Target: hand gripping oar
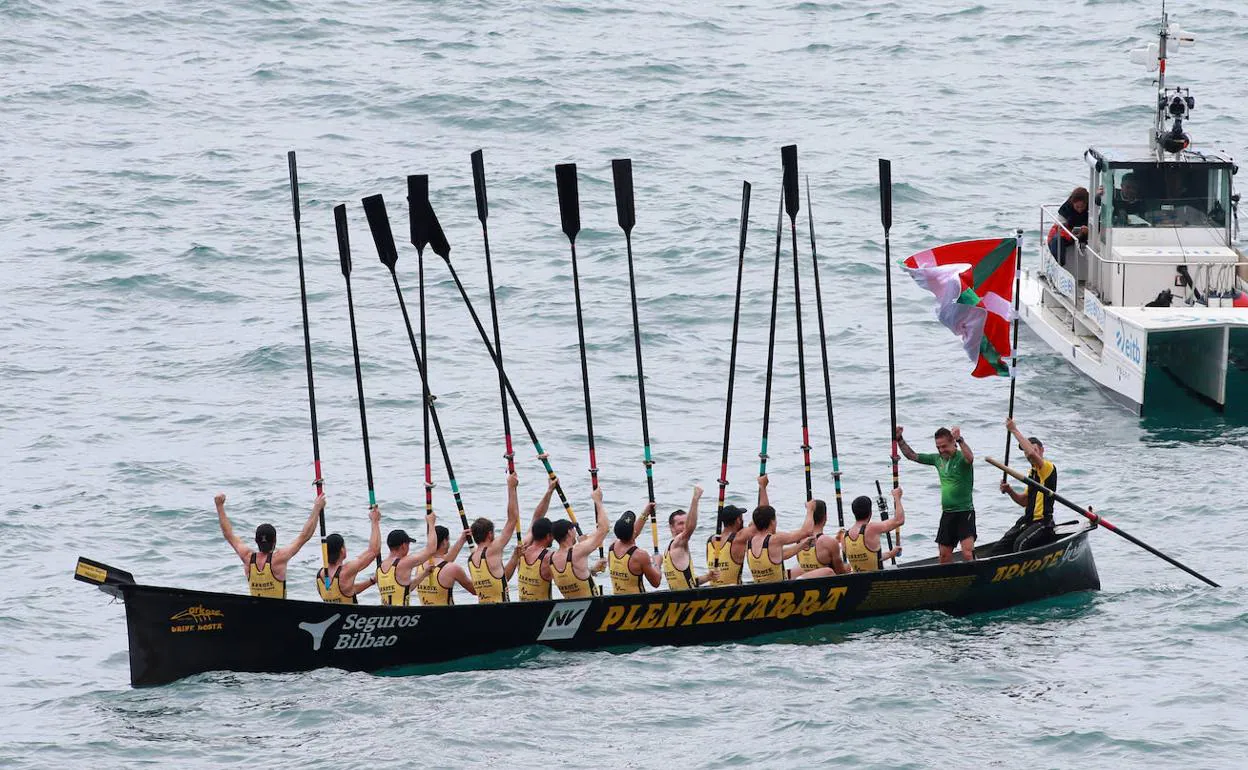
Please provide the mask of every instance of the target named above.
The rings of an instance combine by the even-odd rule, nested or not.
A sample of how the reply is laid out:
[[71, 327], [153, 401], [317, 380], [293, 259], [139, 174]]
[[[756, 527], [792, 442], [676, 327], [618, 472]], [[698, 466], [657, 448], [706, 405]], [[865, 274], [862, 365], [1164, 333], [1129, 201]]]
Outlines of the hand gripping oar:
[[[501, 358], [501, 339], [499, 319], [496, 301], [488, 232], [488, 207], [482, 150], [478, 149], [471, 154], [471, 162], [478, 219], [481, 223], [495, 350]], [[503, 379], [501, 366], [499, 369], [499, 387], [505, 443], [505, 457], [508, 474], [514, 473], [514, 455], [506, 390]], [[522, 538], [518, 525], [516, 531], [518, 543]]]
[[[1015, 260], [1015, 278], [1013, 288], [1013, 305], [1011, 361], [1010, 366], [1010, 390], [1008, 406], [1008, 418], [1013, 420], [1015, 402], [1019, 313], [1019, 303], [1022, 251], [1022, 243], [1023, 229], [1017, 229], [1015, 235], [1016, 239]], [[1004, 464], [1008, 466], [1010, 461], [1010, 455], [1013, 442], [1009, 429], [1007, 427], [1005, 445]], [[1003, 471], [1002, 481], [1006, 481], [1006, 475]]]
[[[894, 490], [899, 486], [899, 463], [898, 446], [896, 438], [897, 427], [893, 322], [892, 317], [891, 262], [890, 236], [892, 213], [891, 161], [879, 158], [880, 201], [881, 205], [881, 221], [883, 226], [885, 241], [886, 295], [887, 329], [889, 376], [890, 434], [892, 481]], [[897, 529], [897, 543], [901, 543], [901, 530]]]
[[[376, 505], [376, 500], [367, 425], [364, 393], [353, 304], [353, 299], [350, 279], [352, 267], [346, 209], [345, 205], [340, 204], [334, 208], [334, 215], [341, 270], [345, 280], [347, 295], [355, 374], [362, 432], [365, 467], [370, 509]], [[381, 556], [379, 551], [376, 558], [377, 565], [381, 566]]]
[[[876, 479], [877, 495], [876, 502], [881, 522], [885, 522], [889, 519], [887, 501], [882, 492], [880, 482]], [[893, 544], [892, 531], [885, 533], [887, 544], [890, 551], [893, 549]], [[890, 560], [893, 565], [897, 564], [895, 556]]]
[[806, 501], [813, 499], [806, 383], [804, 360], [804, 343], [802, 321], [799, 263], [797, 246], [796, 217], [799, 210], [800, 198], [798, 183], [797, 145], [782, 146], [783, 183], [785, 206], [791, 222], [795, 308], [801, 416], [803, 462], [805, 475]]
[[834, 482], [838, 527], [843, 529], [845, 525], [842, 497], [841, 472], [839, 466], [835, 424], [830, 386], [829, 363], [827, 349], [815, 236], [809, 184], [809, 176], [806, 181], [808, 219], [811, 243], [813, 277], [814, 281], [824, 388], [831, 448], [832, 474]]
[[[626, 237], [626, 244], [630, 292], [637, 370], [643, 444], [643, 463], [645, 468], [648, 500], [653, 509], [655, 498], [652, 469], [653, 463], [647, 416], [641, 343], [631, 240], [631, 232], [635, 224], [635, 215], [631, 159], [617, 159], [612, 161], [614, 187], [618, 222]], [[654, 554], [659, 554], [659, 538], [657, 522], [657, 511], [653, 511], [650, 520]]]
[[765, 475], [768, 456], [767, 452], [772, 386], [779, 280], [781, 263], [782, 223], [784, 212], [784, 194], [782, 189], [778, 209], [776, 247], [773, 280], [769, 338], [765, 382], [764, 410], [760, 455], [759, 476]]
[[428, 217], [431, 224], [430, 244], [433, 249], [444, 261], [458, 289], [490, 357], [499, 371], [511, 402], [523, 424], [538, 456], [549, 478], [557, 481], [555, 490], [564, 508], [566, 514], [573, 523], [579, 535], [584, 534], [573, 510], [545, 452], [512, 384], [503, 369], [501, 360], [490, 341], [489, 335], [479, 317], [454, 266], [450, 260], [450, 246], [431, 206], [426, 203], [424, 215]]
[[1030, 477], [997, 461], [989, 456], [987, 462], [1012, 477], [1022, 482], [1037, 492], [1041, 493], [1079, 513], [1092, 522], [1122, 537], [1128, 541], [1213, 587], [1220, 587], [1219, 584], [1145, 543], [1114, 525], [1099, 514], [1095, 513], [1090, 509], [1081, 507]]
[[[294, 151], [288, 151], [288, 162], [292, 205], [296, 236], [305, 356], [305, 363], [308, 385], [308, 393], [314, 461], [314, 483], [319, 497], [323, 493], [323, 480], [321, 468], [312, 363], [305, 277], [301, 233], [301, 211], [298, 187], [296, 156]], [[326, 540], [326, 523], [323, 507], [319, 515], [319, 529], [321, 544], [322, 566], [328, 568], [328, 552]]]
[[373, 195], [362, 200], [363, 205], [380, 260], [390, 271], [409, 340], [418, 370], [422, 376], [422, 398], [429, 406], [429, 414], [440, 446], [450, 485], [463, 528], [468, 529], [466, 514], [459, 489], [456, 482], [446, 443], [431, 391], [425, 378], [426, 368], [420, 353], [400, 285], [397, 278], [396, 265], [398, 257], [384, 201], [381, 195]]
[[[745, 250], [747, 238], [751, 186], [748, 181], [744, 181], [743, 186], [740, 222], [737, 277], [735, 293], [733, 327], [731, 339], [729, 370], [721, 463], [721, 471], [719, 479], [718, 513], [722, 513], [725, 506], [726, 490], [728, 484], [727, 473], [735, 371]], [[722, 518], [717, 514], [716, 530], [717, 534], [722, 533]]]

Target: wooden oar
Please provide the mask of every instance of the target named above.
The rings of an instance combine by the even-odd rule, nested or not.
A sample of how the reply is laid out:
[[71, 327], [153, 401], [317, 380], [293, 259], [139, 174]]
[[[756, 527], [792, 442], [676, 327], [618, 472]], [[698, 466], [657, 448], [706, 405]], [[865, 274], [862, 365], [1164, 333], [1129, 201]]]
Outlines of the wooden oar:
[[[305, 363], [308, 385], [308, 394], [314, 462], [314, 483], [318, 497], [323, 494], [323, 481], [319, 445], [318, 425], [316, 410], [305, 277], [301, 233], [301, 209], [299, 196], [296, 155], [293, 150], [288, 152], [288, 162], [292, 205], [296, 236], [305, 356]], [[326, 523], [323, 507], [319, 515], [319, 531], [321, 542], [322, 566], [328, 568], [328, 550], [326, 540]]]
[[1122, 530], [1089, 508], [1079, 506], [1032, 478], [988, 456], [987, 462], [1012, 477], [1022, 482], [1037, 492], [1041, 493], [1079, 513], [1092, 522], [1122, 537], [1128, 541], [1213, 587], [1221, 587], [1217, 583]]
[[768, 458], [767, 450], [768, 446], [769, 424], [772, 389], [774, 354], [779, 286], [779, 278], [781, 263], [782, 223], [784, 212], [784, 192], [782, 188], [778, 208], [777, 231], [771, 307], [768, 352], [765, 380], [764, 411], [762, 425], [762, 436], [759, 457], [759, 476], [765, 475]]
[[[475, 196], [478, 218], [481, 224], [495, 349], [501, 358], [501, 335], [496, 300], [488, 232], [488, 207], [482, 150], [478, 149], [470, 155], [473, 174]], [[514, 473], [514, 452], [512, 442], [509, 411], [505, 386], [503, 380], [501, 367], [499, 367], [499, 385], [505, 444], [505, 457], [508, 474]], [[521, 531], [518, 525], [516, 531], [517, 543], [521, 542]]]
[[436, 253], [443, 259], [485, 346], [488, 353], [499, 371], [511, 402], [522, 422], [538, 456], [549, 478], [556, 481], [555, 491], [561, 502], [568, 517], [573, 523], [579, 535], [583, 534], [581, 527], [561, 485], [511, 382], [503, 369], [502, 362], [490, 341], [489, 335], [473, 306], [460, 277], [450, 259], [450, 246], [431, 206], [426, 202], [424, 216], [428, 217], [431, 224], [430, 245]]
[[736, 359], [745, 250], [747, 241], [751, 184], [744, 180], [743, 186], [740, 222], [737, 277], [735, 293], [733, 326], [730, 349], [729, 375], [728, 379], [720, 476], [718, 481], [719, 489], [716, 529], [717, 534], [722, 533], [722, 519], [719, 515], [725, 507], [726, 489], [728, 485], [727, 473]]
[[806, 181], [808, 219], [811, 243], [812, 262], [823, 376], [830, 441], [836, 506], [839, 528], [844, 529], [845, 525], [842, 496], [841, 472], [839, 466], [835, 424], [830, 384], [829, 364], [826, 339], [814, 226], [808, 175]]
[[[362, 433], [365, 467], [370, 509], [376, 505], [376, 499], [366, 416], [365, 397], [362, 382], [362, 375], [353, 305], [351, 282], [352, 263], [351, 259], [346, 206], [341, 204], [334, 208], [334, 215], [340, 263], [346, 286], [355, 375]], [[377, 567], [381, 565], [380, 550], [376, 558]]]
[[469, 528], [460, 490], [457, 485], [446, 442], [434, 402], [434, 398], [426, 380], [426, 371], [395, 269], [398, 257], [383, 197], [379, 195], [372, 195], [362, 200], [372, 236], [381, 262], [389, 268], [413, 354], [422, 377], [422, 399], [430, 406], [429, 413], [447, 471], [448, 479], [463, 528]]
[[[1019, 228], [1016, 232], [1016, 250], [1015, 277], [1013, 289], [1013, 320], [1010, 372], [1010, 390], [1008, 406], [1008, 418], [1013, 420], [1015, 402], [1019, 313], [1019, 302], [1022, 253], [1022, 242], [1023, 230]], [[1004, 460], [1004, 464], [1008, 466], [1010, 461], [1010, 455], [1013, 442], [1010, 432], [1007, 427], [1006, 434]], [[1006, 475], [1003, 471], [1002, 481], [1006, 481]]]
[[[423, 396], [422, 401], [422, 436], [425, 482], [425, 517], [434, 514], [433, 497], [434, 484], [432, 480], [430, 418], [433, 407], [433, 397], [429, 387], [427, 341], [426, 306], [423, 260], [423, 251], [429, 240], [427, 223], [420, 218], [409, 216], [410, 240], [417, 250], [419, 317], [419, 342], [420, 354], [417, 359], [422, 381]], [[428, 199], [428, 178], [424, 175], [408, 175], [408, 188], [409, 210], [412, 201]], [[462, 520], [466, 528], [466, 514]], [[439, 443], [444, 445], [439, 435]]]
[[[899, 487], [899, 459], [896, 435], [897, 427], [893, 322], [892, 316], [891, 267], [890, 233], [892, 217], [891, 161], [880, 158], [879, 163], [881, 217], [885, 240], [886, 295], [889, 378], [890, 431], [892, 480], [894, 490]], [[901, 530], [897, 529], [897, 543], [901, 544]], [[889, 541], [890, 551], [892, 548], [892, 537]], [[892, 563], [897, 563], [894, 556]]]
[[798, 162], [796, 144], [782, 147], [783, 184], [785, 207], [791, 223], [795, 309], [802, 439], [803, 465], [804, 464], [806, 501], [813, 499], [806, 383], [804, 360], [804, 343], [801, 304], [800, 275], [797, 244], [796, 217], [800, 207], [800, 196], [798, 184]]
[[635, 215], [631, 159], [614, 159], [612, 163], [614, 187], [618, 222], [626, 237], [626, 245], [634, 339], [637, 370], [643, 444], [643, 460], [646, 476], [648, 499], [653, 511], [650, 520], [654, 554], [659, 554], [659, 538], [657, 522], [657, 510], [653, 509], [655, 501], [652, 452], [648, 426], [640, 332], [632, 251], [631, 232], [635, 225]]

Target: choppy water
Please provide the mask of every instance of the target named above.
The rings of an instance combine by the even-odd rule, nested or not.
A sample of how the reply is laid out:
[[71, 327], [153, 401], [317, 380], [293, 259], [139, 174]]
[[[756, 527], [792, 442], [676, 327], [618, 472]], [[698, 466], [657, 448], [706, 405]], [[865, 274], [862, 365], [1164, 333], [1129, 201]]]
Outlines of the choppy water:
[[[1017, 416], [1062, 467], [1063, 490], [1224, 583], [1211, 591], [1104, 532], [1094, 538], [1105, 590], [973, 619], [917, 614], [808, 634], [791, 643], [608, 654], [526, 654], [504, 670], [390, 678], [325, 671], [299, 676], [208, 675], [158, 690], [129, 690], [123, 610], [69, 578], [78, 553], [131, 569], [144, 582], [241, 591], [237, 562], [218, 534], [210, 498], [223, 490], [240, 531], [271, 519], [285, 540], [310, 504], [311, 460], [285, 150], [299, 150], [311, 313], [330, 526], [362, 543], [366, 495], [342, 280], [336, 263], [330, 207], [350, 202], [356, 258], [355, 288], [378, 492], [388, 524], [416, 526], [421, 495], [418, 381], [385, 270], [376, 262], [357, 199], [383, 191], [400, 235], [405, 174], [426, 171], [457, 262], [484, 312], [484, 281], [467, 154], [484, 147], [490, 184], [492, 241], [510, 373], [579, 510], [589, 511], [567, 243], [559, 230], [552, 164], [581, 163], [582, 264], [600, 466], [610, 510], [633, 507], [644, 497], [622, 237], [614, 224], [609, 159], [634, 158], [639, 222], [634, 234], [660, 506], [684, 505], [693, 479], [712, 489], [718, 465], [741, 179], [756, 183], [730, 477], [746, 496], [758, 440], [779, 145], [796, 141], [813, 191], [826, 291], [839, 447], [851, 496], [886, 474], [887, 397], [875, 158], [891, 157], [896, 188], [895, 256], [943, 241], [1036, 226], [1036, 203], [1058, 200], [1087, 174], [1079, 155], [1088, 144], [1142, 140], [1150, 120], [1150, 80], [1124, 54], [1153, 35], [1154, 2], [1087, 2], [1063, 7], [1025, 2], [630, 4], [259, 2], [118, 4], [0, 0], [3, 91], [0, 331], [0, 536], [9, 548], [0, 616], [0, 764], [17, 767], [174, 765], [501, 765], [1007, 767], [1240, 766], [1247, 737], [1244, 429], [1209, 417], [1133, 420], [1025, 334]], [[441, 265], [428, 264], [431, 376], [471, 512], [502, 515], [500, 430], [492, 369]], [[917, 434], [957, 421], [982, 455], [1001, 451], [1006, 384], [971, 380], [955, 340], [931, 319], [928, 297], [903, 279], [896, 284], [900, 417]], [[1248, 158], [1242, 55], [1248, 12], [1234, 0], [1171, 6], [1200, 42], [1173, 59], [1170, 73], [1198, 96], [1193, 133]], [[773, 500], [796, 522], [801, 480], [791, 298], [782, 303], [772, 438]], [[934, 477], [907, 465], [908, 555], [928, 555], [936, 522]], [[827, 496], [829, 464], [811, 300], [805, 302], [816, 468]], [[982, 530], [1001, 531], [1014, 517], [982, 466], [977, 487]], [[291, 564], [293, 595], [313, 597], [314, 547]], [[538, 497], [542, 477], [526, 446], [521, 471], [526, 506]], [[414, 298], [414, 253], [404, 249], [398, 267]], [[452, 510], [442, 483], [438, 510]]]

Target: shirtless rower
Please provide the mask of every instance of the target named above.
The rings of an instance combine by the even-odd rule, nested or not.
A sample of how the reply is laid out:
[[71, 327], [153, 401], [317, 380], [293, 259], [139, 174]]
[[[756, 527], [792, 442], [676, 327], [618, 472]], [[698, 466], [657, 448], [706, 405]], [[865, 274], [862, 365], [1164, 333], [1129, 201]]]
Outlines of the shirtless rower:
[[689, 590], [705, 584], [718, 578], [718, 570], [712, 568], [704, 575], [694, 576], [689, 548], [689, 541], [697, 525], [699, 502], [703, 492], [702, 487], [695, 485], [691, 502], [688, 511], [678, 510], [669, 515], [669, 526], [672, 537], [663, 555], [662, 568], [669, 590]]
[[326, 537], [326, 543], [329, 565], [318, 570], [316, 584], [319, 595], [326, 603], [349, 604], [358, 604], [358, 594], [377, 583], [375, 575], [364, 581], [353, 582], [358, 573], [367, 567], [380, 553], [380, 533], [379, 529], [380, 511], [378, 506], [372, 505], [369, 512], [370, 524], [370, 537], [368, 545], [358, 557], [348, 561], [344, 538], [336, 532]]
[[631, 511], [626, 511], [614, 524], [614, 533], [617, 538], [608, 551], [608, 568], [612, 582], [614, 595], [646, 593], [643, 578], [655, 589], [662, 583], [662, 572], [645, 549], [637, 546], [636, 539], [644, 527], [647, 517], [654, 514], [655, 503], [648, 503], [640, 519]]
[[412, 587], [412, 570], [426, 561], [433, 555], [436, 547], [436, 515], [432, 511], [426, 515], [426, 546], [413, 554], [410, 549], [411, 539], [403, 529], [396, 529], [390, 532], [387, 537], [388, 554], [377, 567], [375, 571], [375, 578], [382, 605], [393, 606], [409, 606]]
[[797, 552], [797, 559], [803, 575], [813, 571], [828, 568], [835, 574], [842, 574], [850, 572], [850, 568], [843, 561], [842, 554], [843, 531], [839, 531], [835, 537], [829, 536], [824, 532], [827, 519], [827, 506], [825, 501], [817, 499], [814, 501], [812, 538], [807, 545]]
[[602, 493], [600, 488], [594, 490], [591, 495], [595, 504], [597, 525], [594, 532], [578, 541], [574, 525], [568, 520], [554, 521], [552, 534], [557, 547], [548, 559], [553, 581], [564, 599], [590, 598], [603, 593], [592, 575], [602, 572], [607, 563], [600, 558], [592, 568], [588, 564], [589, 555], [603, 544], [608, 531], [608, 515], [602, 503]]
[[552, 522], [546, 516], [555, 489], [558, 484], [558, 477], [550, 476], [548, 488], [534, 511], [527, 536], [517, 552], [521, 555], [517, 563], [518, 573], [517, 583], [520, 601], [538, 601], [551, 599], [551, 577], [549, 563], [550, 547], [553, 541], [552, 532]]
[[902, 553], [902, 546], [899, 544], [886, 553], [881, 553], [881, 536], [899, 528], [904, 524], [905, 518], [901, 487], [892, 489], [894, 505], [894, 517], [886, 521], [872, 521], [873, 509], [871, 499], [866, 496], [860, 496], [854, 499], [850, 507], [856, 520], [844, 536], [844, 545], [846, 560], [854, 572], [877, 571], [883, 569], [884, 562]]
[[508, 583], [502, 557], [503, 550], [513, 536], [519, 521], [519, 510], [517, 494], [518, 478], [513, 471], [507, 475], [508, 497], [506, 519], [500, 537], [496, 537], [494, 523], [485, 517], [478, 518], [471, 524], [471, 532], [475, 547], [469, 558], [469, 572], [480, 603], [496, 603], [509, 601]]
[[251, 596], [274, 598], [286, 598], [286, 569], [289, 562], [313, 535], [318, 518], [325, 505], [325, 498], [321, 494], [316, 498], [310, 516], [292, 543], [284, 548], [276, 548], [276, 531], [273, 525], [266, 523], [259, 524], [255, 533], [257, 551], [253, 551], [236, 536], [223, 507], [227, 496], [221, 492], [214, 499], [222, 534], [242, 561]]
[[415, 589], [421, 604], [425, 606], [441, 606], [454, 604], [452, 592], [456, 583], [470, 594], [476, 595], [474, 584], [464, 569], [455, 562], [462, 548], [468, 542], [469, 530], [462, 530], [454, 546], [450, 545], [448, 528], [438, 525], [435, 529], [436, 546], [432, 557], [417, 575], [414, 581]]
[[811, 537], [813, 528], [814, 500], [808, 501], [806, 507], [806, 516], [800, 529], [783, 532], [776, 530], [776, 510], [770, 505], [767, 493], [768, 478], [764, 475], [759, 477], [759, 504], [752, 514], [755, 532], [749, 541], [746, 557], [754, 583], [778, 582], [792, 577], [784, 567], [785, 560], [796, 554]]

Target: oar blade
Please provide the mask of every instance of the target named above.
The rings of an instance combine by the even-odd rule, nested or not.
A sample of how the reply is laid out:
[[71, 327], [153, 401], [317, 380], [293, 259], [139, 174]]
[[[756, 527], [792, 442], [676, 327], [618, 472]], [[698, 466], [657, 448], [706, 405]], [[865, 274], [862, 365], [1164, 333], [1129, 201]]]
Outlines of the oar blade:
[[297, 227], [300, 223], [300, 202], [299, 198], [296, 154], [294, 150], [288, 151], [288, 164], [292, 203], [294, 220]]
[[483, 151], [479, 149], [471, 153], [471, 159], [476, 205], [478, 218], [484, 225], [488, 217], [488, 207], [483, 160]]
[[393, 271], [397, 262], [397, 252], [384, 200], [382, 194], [377, 194], [361, 199], [373, 239], [377, 249], [380, 261], [389, 269]]
[[410, 232], [410, 240], [419, 252], [423, 252], [430, 240], [430, 230], [429, 219], [421, 213], [427, 208], [428, 194], [428, 175], [409, 175], [407, 179]]
[[433, 209], [430, 203], [426, 199], [425, 211], [428, 219], [429, 235], [429, 244], [436, 254], [437, 254], [449, 263], [450, 248], [449, 243]]
[[746, 247], [748, 232], [748, 225], [750, 201], [752, 187], [748, 181], [743, 181], [742, 203], [741, 208], [739, 238], [739, 253], [743, 254]]
[[556, 179], [563, 233], [573, 242], [580, 230], [579, 199], [576, 165], [572, 163], [555, 165]]
[[891, 173], [891, 161], [881, 158], [879, 162], [879, 171], [881, 219], [886, 235], [891, 228], [892, 222], [892, 196]]
[[795, 218], [800, 208], [800, 198], [798, 182], [798, 170], [797, 147], [795, 144], [781, 147], [783, 174], [783, 183], [785, 210], [791, 218]]
[[631, 159], [614, 159], [612, 163], [614, 186], [618, 223], [626, 234], [630, 234], [635, 225], [635, 213]]
[[346, 208], [345, 204], [339, 204], [334, 209], [334, 214], [336, 233], [341, 269], [344, 276], [349, 278], [352, 269]]

